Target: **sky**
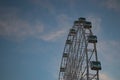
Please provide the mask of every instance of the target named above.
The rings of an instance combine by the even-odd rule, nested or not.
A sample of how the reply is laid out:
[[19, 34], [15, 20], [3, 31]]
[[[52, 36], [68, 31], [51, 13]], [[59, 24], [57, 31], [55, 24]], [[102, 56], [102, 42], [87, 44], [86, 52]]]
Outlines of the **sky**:
[[101, 62], [102, 66], [102, 70], [100, 72], [100, 80], [119, 80], [120, 78], [120, 43], [120, 0], [0, 0], [0, 80], [58, 80], [58, 77], [61, 60], [65, 42], [70, 28], [72, 28], [73, 24], [73, 22], [79, 18], [80, 17], [85, 17], [87, 20], [92, 22], [92, 30], [95, 35], [97, 35], [98, 39], [97, 48], [98, 53], [98, 57]]

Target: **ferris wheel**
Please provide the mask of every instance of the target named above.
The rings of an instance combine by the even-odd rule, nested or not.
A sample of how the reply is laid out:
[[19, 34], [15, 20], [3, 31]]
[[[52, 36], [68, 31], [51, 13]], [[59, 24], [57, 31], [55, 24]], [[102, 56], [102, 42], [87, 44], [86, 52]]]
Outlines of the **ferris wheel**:
[[59, 80], [99, 80], [99, 70], [101, 70], [101, 65], [100, 61], [98, 61], [97, 51], [96, 46], [97, 40], [97, 36], [93, 34], [91, 29], [92, 27], [92, 26], [91, 22], [87, 21], [86, 20], [86, 19], [82, 17], [78, 19], [79, 20], [74, 21], [73, 27], [70, 30], [68, 34], [67, 39], [65, 43], [65, 46], [63, 52], [60, 68], [59, 75]]

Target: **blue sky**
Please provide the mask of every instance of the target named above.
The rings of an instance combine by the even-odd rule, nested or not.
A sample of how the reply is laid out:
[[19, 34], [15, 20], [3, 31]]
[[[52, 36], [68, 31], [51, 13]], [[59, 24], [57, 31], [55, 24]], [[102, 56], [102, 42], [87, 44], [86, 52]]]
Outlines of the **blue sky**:
[[101, 61], [102, 65], [102, 69], [100, 72], [100, 79], [103, 80], [119, 80], [120, 78], [119, 67], [120, 69], [120, 64], [119, 60], [120, 56], [119, 51], [120, 53], [120, 1], [118, 0], [0, 0], [0, 66], [0, 80], [58, 80], [59, 65], [60, 65], [63, 50], [65, 41], [69, 30], [73, 25], [74, 20], [76, 20], [80, 17], [84, 17], [88, 20], [92, 22], [93, 26], [92, 30], [93, 30], [94, 34], [96, 34], [98, 38], [98, 42], [97, 47], [99, 59]]

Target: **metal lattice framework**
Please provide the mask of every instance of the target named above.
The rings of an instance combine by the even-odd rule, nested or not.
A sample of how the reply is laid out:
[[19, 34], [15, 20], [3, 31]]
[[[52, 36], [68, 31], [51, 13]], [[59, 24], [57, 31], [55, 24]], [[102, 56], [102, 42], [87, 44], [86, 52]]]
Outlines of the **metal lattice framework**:
[[68, 34], [64, 49], [61, 63], [60, 68], [59, 76], [59, 80], [99, 80], [99, 70], [101, 70], [101, 66], [100, 61], [98, 61], [96, 45], [97, 41], [97, 37], [93, 34], [91, 29], [92, 27], [92, 26], [91, 22], [85, 20], [87, 19], [84, 18], [80, 18], [76, 21], [74, 21], [74, 25], [73, 26], [70, 30]]

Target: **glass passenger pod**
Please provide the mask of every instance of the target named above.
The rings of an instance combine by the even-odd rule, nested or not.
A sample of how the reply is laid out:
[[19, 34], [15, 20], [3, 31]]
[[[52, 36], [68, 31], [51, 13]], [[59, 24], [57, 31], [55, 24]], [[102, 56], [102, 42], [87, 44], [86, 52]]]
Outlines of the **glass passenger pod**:
[[60, 70], [60, 72], [65, 72], [65, 68], [61, 67]]
[[79, 26], [79, 21], [74, 21], [74, 25], [76, 26]]
[[88, 42], [91, 43], [97, 43], [97, 37], [95, 35], [91, 35], [89, 36], [88, 37]]
[[68, 53], [63, 53], [63, 57], [68, 57]]
[[66, 44], [72, 44], [72, 41], [70, 40], [66, 40]]
[[82, 17], [80, 17], [79, 20], [80, 23], [85, 23], [86, 19]]
[[91, 22], [85, 22], [84, 27], [85, 28], [90, 29], [88, 28], [92, 28], [92, 26]]
[[70, 33], [68, 33], [72, 36], [76, 34], [76, 30], [74, 29], [70, 29]]
[[90, 62], [91, 70], [101, 70], [101, 63], [98, 61], [92, 61]]

